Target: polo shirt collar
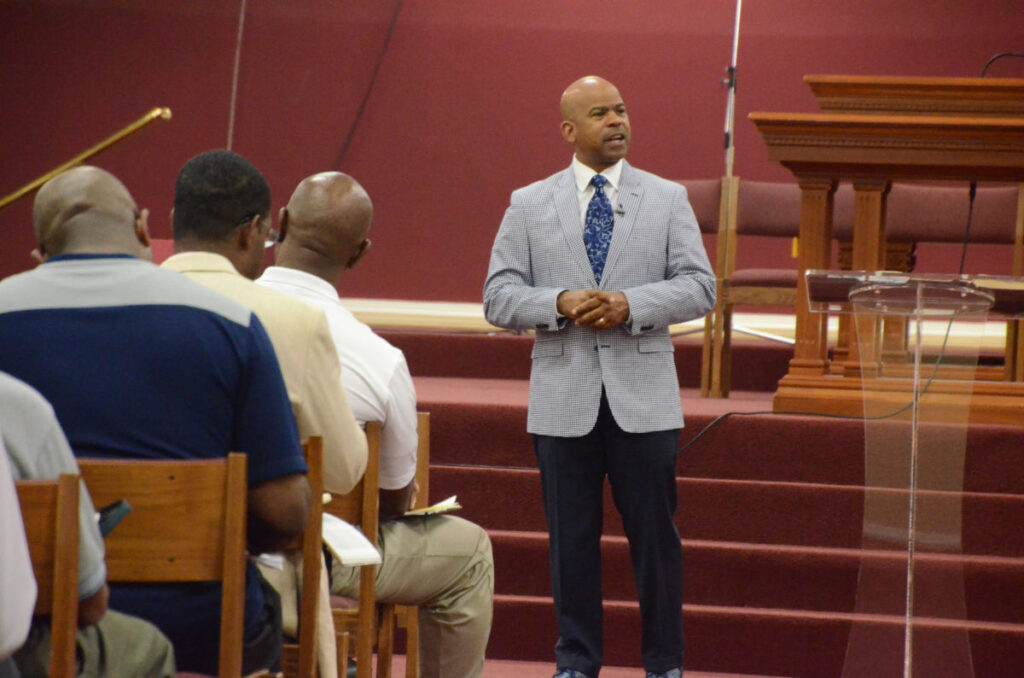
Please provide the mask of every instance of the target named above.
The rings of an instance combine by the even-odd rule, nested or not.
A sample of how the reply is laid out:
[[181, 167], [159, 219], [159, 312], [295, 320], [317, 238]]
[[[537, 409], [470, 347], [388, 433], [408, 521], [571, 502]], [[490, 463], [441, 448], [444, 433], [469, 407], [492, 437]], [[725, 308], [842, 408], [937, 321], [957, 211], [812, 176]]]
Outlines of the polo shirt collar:
[[189, 251], [172, 255], [163, 262], [162, 267], [173, 270], [194, 272], [199, 271], [227, 273], [234, 275], [240, 275], [231, 262], [224, 256], [217, 253], [201, 251]]

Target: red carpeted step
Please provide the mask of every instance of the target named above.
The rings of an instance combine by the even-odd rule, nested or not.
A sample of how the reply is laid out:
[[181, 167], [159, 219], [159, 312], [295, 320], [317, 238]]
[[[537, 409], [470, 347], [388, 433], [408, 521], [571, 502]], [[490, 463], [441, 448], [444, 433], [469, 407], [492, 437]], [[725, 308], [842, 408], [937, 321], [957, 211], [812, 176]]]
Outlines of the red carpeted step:
[[[901, 614], [905, 608], [906, 552], [683, 540], [685, 601], [696, 604], [845, 612], [855, 610], [885, 614]], [[1024, 587], [1018, 586], [1024, 570], [1024, 559], [970, 556], [955, 556], [919, 552], [916, 557], [915, 577], [918, 615], [955, 616], [964, 602], [968, 619], [1024, 624]], [[495, 560], [496, 590], [507, 595], [549, 596], [547, 535], [533, 532], [490, 531]], [[602, 541], [603, 592], [606, 600], [637, 600], [626, 539], [622, 537], [605, 537]], [[857, 600], [858, 578], [870, 579], [874, 600]]]
[[[680, 455], [677, 468], [680, 476], [727, 479], [781, 481], [861, 486], [864, 481], [864, 423], [858, 420], [780, 415], [743, 416], [730, 417], [720, 422]], [[457, 463], [520, 467], [535, 467], [531, 436], [525, 431], [529, 384], [521, 380], [416, 378], [420, 409], [432, 412], [432, 462]], [[964, 464], [964, 486], [968, 491], [1024, 494], [1024, 474], [1005, 472], [1018, 466], [1020, 451], [1020, 427], [974, 425], [966, 434], [967, 456], [962, 462], [952, 458], [933, 459], [924, 448], [921, 463], [922, 470], [936, 464], [944, 468]], [[769, 397], [763, 394], [744, 394], [728, 399], [700, 399], [695, 393], [683, 391], [686, 425], [681, 434], [681, 444], [686, 444], [706, 425], [727, 411], [754, 412], [772, 409]], [[886, 424], [872, 424], [884, 431]]]
[[[481, 674], [481, 678], [550, 678], [555, 669], [553, 659], [546, 661], [522, 661], [499, 659], [486, 659]], [[686, 670], [686, 678], [784, 678], [779, 676], [710, 672]], [[638, 678], [641, 674], [636, 667], [603, 666], [601, 670], [601, 678]], [[391, 676], [404, 676], [406, 669], [406, 656], [397, 653], [393, 658], [391, 672]], [[184, 675], [180, 673], [176, 675], [180, 678]]]
[[[902, 648], [903, 553], [862, 550], [865, 425], [861, 421], [787, 415], [727, 417], [679, 456], [680, 530], [684, 538], [687, 669], [792, 676], [840, 676], [852, 627], [866, 631], [871, 649], [889, 642]], [[550, 599], [543, 514], [531, 438], [526, 432], [530, 338], [505, 336], [495, 341], [443, 342], [430, 337], [409, 353], [422, 409], [432, 411], [432, 497], [457, 494], [465, 507], [463, 514], [490, 529], [495, 550], [497, 595], [489, 658], [537, 659], [541, 678], [550, 674], [555, 634]], [[967, 493], [921, 493], [924, 516], [931, 506], [962, 507], [963, 549], [973, 555], [957, 558], [918, 551], [915, 589], [920, 613], [952, 618], [958, 615], [935, 606], [962, 585], [976, 678], [1024, 675], [1024, 586], [1024, 538], [1018, 528], [1024, 517], [1024, 474], [1018, 474], [1020, 427], [972, 426], [967, 434], [964, 482]], [[606, 659], [609, 664], [639, 665], [639, 623], [627, 550], [610, 497], [606, 497], [605, 581], [606, 593]], [[725, 412], [771, 410], [770, 395], [734, 393], [728, 400], [700, 399], [683, 389], [687, 427], [680, 436], [684, 445], [706, 425]], [[918, 647], [952, 646], [965, 639], [964, 622], [922, 621], [914, 633]], [[965, 675], [953, 663], [929, 664], [919, 651], [915, 675], [942, 678]], [[876, 492], [894, 510], [890, 523], [902, 525], [907, 493], [889, 490]], [[928, 482], [928, 467], [956, 468], [956, 456], [938, 459], [927, 445], [922, 448], [923, 481]], [[858, 597], [857, 584], [886, 588], [884, 602], [868, 605]], [[903, 424], [871, 424], [871, 431], [899, 441]], [[882, 671], [864, 669], [857, 675], [900, 675], [899, 667]], [[691, 349], [677, 345], [677, 366], [696, 356], [681, 356]], [[753, 362], [733, 375], [759, 370]], [[682, 384], [696, 374], [685, 367]], [[873, 616], [852, 614], [853, 609], [870, 610]], [[930, 525], [919, 526], [927, 538]]]
[[[533, 338], [530, 334], [518, 335], [510, 333], [446, 332], [379, 330], [379, 334], [403, 351], [412, 374], [418, 377], [459, 377], [527, 380], [529, 376]], [[791, 346], [772, 342], [737, 339], [732, 344], [732, 388], [736, 391], [755, 391], [774, 392], [781, 377], [786, 373], [793, 351]], [[681, 387], [699, 389], [702, 343], [700, 335], [673, 337], [676, 367]]]
[[[680, 502], [676, 520], [681, 536], [686, 539], [849, 548], [862, 547], [864, 491], [861, 487], [812, 484], [682, 478], [678, 481]], [[437, 465], [431, 467], [431, 493], [435, 498], [458, 494], [465, 517], [491, 529], [544, 532], [546, 528], [541, 501], [539, 475], [537, 470], [465, 467]], [[1024, 521], [1024, 495], [922, 492], [919, 496], [919, 515], [931, 515], [940, 510], [948, 514], [962, 504], [963, 540], [961, 551], [971, 554], [1016, 557], [1024, 554], [1024, 532], [1018, 528]], [[874, 501], [891, 509], [893, 532], [901, 530], [908, 493], [896, 490], [872, 490]], [[605, 534], [622, 535], [621, 524], [607, 490], [605, 498]]]
[[[684, 622], [686, 642], [685, 663], [688, 670], [770, 674], [803, 678], [840, 677], [852, 628], [873, 640], [872, 654], [876, 661], [886, 647], [892, 661], [882, 670], [859, 674], [875, 676], [898, 675], [902, 664], [903, 617], [899, 616], [848, 614], [684, 604]], [[947, 662], [943, 650], [968, 638], [975, 678], [1005, 678], [1024, 674], [1024, 625], [948, 621], [917, 618], [914, 628], [916, 675], [932, 678], [962, 678], [964, 672]], [[496, 594], [494, 628], [516, 630], [512, 633], [492, 633], [488, 657], [544, 660], [551, 656], [556, 635], [550, 598]], [[604, 662], [613, 665], [639, 665], [639, 611], [634, 603], [613, 602], [604, 604]]]

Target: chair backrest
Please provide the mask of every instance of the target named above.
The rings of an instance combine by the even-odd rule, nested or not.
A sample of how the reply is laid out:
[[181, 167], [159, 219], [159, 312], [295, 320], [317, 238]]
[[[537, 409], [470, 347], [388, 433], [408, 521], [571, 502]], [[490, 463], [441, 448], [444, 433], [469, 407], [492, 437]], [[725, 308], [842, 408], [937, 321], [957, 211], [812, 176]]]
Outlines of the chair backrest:
[[771, 182], [742, 180], [739, 185], [737, 213], [735, 230], [738, 235], [750, 235], [793, 238], [799, 236], [799, 221], [801, 205], [801, 190], [795, 182]]
[[[969, 203], [969, 194], [967, 185], [929, 185], [894, 182], [886, 200], [886, 239], [892, 242], [960, 243], [964, 239]], [[1019, 190], [1017, 186], [982, 186], [977, 188], [972, 223], [970, 242], [980, 244], [1014, 244], [1016, 240], [1015, 226]], [[852, 239], [854, 199], [852, 186], [845, 183], [837, 188], [833, 224], [833, 237], [847, 242]]]
[[64, 474], [53, 480], [23, 480], [15, 482], [37, 587], [35, 614], [51, 616], [50, 676], [68, 678], [75, 675], [76, 663], [75, 657], [78, 608], [79, 504], [79, 479], [77, 475]]
[[95, 503], [102, 506], [123, 498], [132, 506], [131, 511], [105, 539], [108, 581], [121, 583], [182, 582], [220, 581], [222, 585], [219, 676], [241, 675], [246, 556], [245, 552], [247, 496], [246, 458], [244, 454], [232, 453], [227, 458], [184, 461], [158, 461], [79, 459], [80, 470]]
[[[329, 503], [324, 506], [325, 511], [361, 528], [364, 535], [375, 547], [378, 542], [379, 510], [379, 482], [381, 439], [381, 422], [367, 422], [365, 430], [368, 447], [368, 456], [366, 469], [362, 478], [350, 492], [343, 495], [334, 495]], [[370, 676], [373, 647], [377, 639], [377, 614], [375, 582], [376, 565], [365, 565], [360, 571], [356, 643], [357, 667], [360, 676]], [[347, 611], [335, 611], [335, 621], [338, 625], [338, 613], [347, 615]]]
[[429, 496], [430, 432], [430, 412], [417, 412], [417, 421], [418, 443], [416, 477], [419, 488], [415, 501], [412, 508], [425, 508], [430, 505]]
[[[938, 186], [894, 183], [887, 200], [886, 223], [886, 238], [893, 241], [961, 243], [964, 239], [969, 205], [969, 191], [967, 186]], [[1015, 222], [1018, 190], [1017, 186], [986, 186], [977, 188], [970, 237], [970, 243], [1011, 244], [1015, 242]]]
[[298, 677], [303, 678], [315, 678], [317, 654], [317, 627], [320, 584], [322, 537], [321, 530], [323, 509], [322, 438], [314, 435], [302, 444], [308, 470], [307, 477], [313, 499], [309, 517], [301, 538], [302, 564], [302, 581], [298, 620]]
[[686, 187], [688, 200], [695, 214], [701, 232], [705, 234], [716, 234], [719, 229], [719, 217], [721, 193], [721, 179], [682, 179], [676, 181]]
[[333, 495], [331, 501], [324, 506], [323, 510], [342, 519], [351, 524], [361, 527], [367, 539], [376, 546], [377, 540], [377, 529], [379, 522], [378, 498], [380, 463], [380, 440], [382, 427], [380, 422], [367, 422], [365, 430], [368, 446], [367, 468], [357, 485], [348, 493], [341, 495]]

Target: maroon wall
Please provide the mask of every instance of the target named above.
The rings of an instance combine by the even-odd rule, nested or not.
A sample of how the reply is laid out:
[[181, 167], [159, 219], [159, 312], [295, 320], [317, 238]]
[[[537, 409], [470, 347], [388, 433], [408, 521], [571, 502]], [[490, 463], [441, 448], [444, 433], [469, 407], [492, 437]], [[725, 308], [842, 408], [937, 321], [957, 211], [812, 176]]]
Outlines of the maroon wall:
[[[720, 177], [725, 93], [719, 82], [731, 52], [735, 4], [726, 0], [648, 0], [610, 4], [575, 0], [248, 0], [232, 147], [251, 159], [268, 176], [278, 206], [303, 176], [330, 168], [354, 174], [369, 191], [376, 205], [373, 255], [347, 280], [345, 295], [432, 300], [478, 301], [491, 242], [512, 189], [566, 167], [571, 153], [558, 136], [557, 98], [567, 83], [588, 72], [606, 76], [618, 85], [630, 108], [634, 131], [632, 163], [670, 178]], [[0, 2], [0, 192], [5, 195], [159, 105], [173, 109], [171, 122], [158, 121], [93, 160], [121, 177], [142, 205], [150, 208], [153, 235], [169, 238], [168, 214], [175, 172], [192, 154], [227, 143], [239, 3], [189, 0]], [[811, 111], [814, 101], [800, 79], [807, 73], [974, 76], [995, 52], [1024, 49], [1024, 4], [1018, 0], [842, 1], [757, 0], [744, 5], [739, 52], [736, 174], [753, 179], [789, 180], [787, 172], [768, 163], [762, 142], [745, 115], [754, 110]], [[0, 211], [0, 276], [30, 267], [29, 198]], [[1024, 77], [1024, 61], [1003, 60], [989, 74]]]

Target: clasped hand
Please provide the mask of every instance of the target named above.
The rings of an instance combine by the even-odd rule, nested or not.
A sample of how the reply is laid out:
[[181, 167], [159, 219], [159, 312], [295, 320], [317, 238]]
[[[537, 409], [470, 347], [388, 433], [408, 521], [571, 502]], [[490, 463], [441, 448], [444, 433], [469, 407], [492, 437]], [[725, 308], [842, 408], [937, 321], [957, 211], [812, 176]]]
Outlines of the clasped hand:
[[597, 289], [587, 289], [585, 290], [568, 290], [561, 293], [557, 300], [557, 310], [579, 326], [585, 326], [600, 330], [612, 329], [626, 322], [630, 315], [628, 300], [622, 292], [608, 292]]

